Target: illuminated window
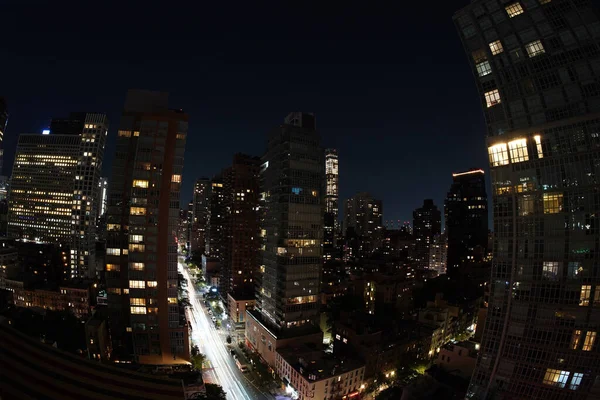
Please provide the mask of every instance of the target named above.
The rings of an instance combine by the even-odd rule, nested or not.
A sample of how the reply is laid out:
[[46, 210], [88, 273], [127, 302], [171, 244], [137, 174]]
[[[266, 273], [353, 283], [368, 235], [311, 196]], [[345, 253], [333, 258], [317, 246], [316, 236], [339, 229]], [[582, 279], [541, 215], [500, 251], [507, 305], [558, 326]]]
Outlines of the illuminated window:
[[517, 2], [509, 5], [505, 7], [505, 9], [509, 17], [512, 18], [523, 13], [524, 11], [522, 7], [519, 2]]
[[130, 303], [131, 305], [140, 306], [145, 306], [146, 304], [146, 299], [144, 298], [130, 298]]
[[140, 166], [142, 170], [149, 171], [151, 170], [151, 164], [146, 162], [142, 162], [144, 163], [140, 163]]
[[591, 293], [591, 285], [582, 285], [581, 288], [579, 304], [581, 306], [588, 306], [589, 304], [590, 297]]
[[126, 332], [132, 332], [132, 328], [130, 327], [126, 327]]
[[178, 139], [182, 140], [186, 138], [186, 134], [182, 133], [177, 133], [176, 135], [176, 139]]
[[563, 389], [569, 377], [570, 371], [565, 371], [557, 370], [548, 368], [546, 371], [543, 381], [544, 384], [559, 387]]
[[146, 208], [144, 207], [131, 207], [130, 212], [131, 215], [141, 216], [146, 215]]
[[580, 384], [583, 377], [583, 373], [574, 373], [569, 386], [569, 389], [573, 390], [577, 390]]
[[487, 58], [485, 51], [481, 50], [477, 50], [472, 53], [473, 61], [474, 59], [475, 64], [478, 64], [486, 60]]
[[140, 243], [144, 241], [144, 236], [142, 235], [129, 235], [130, 243]]
[[495, 55], [499, 54], [503, 52], [503, 48], [502, 43], [499, 40], [489, 43], [490, 51], [491, 49], [492, 54]]
[[169, 297], [168, 299], [168, 303], [171, 304], [177, 304], [177, 298]]
[[150, 314], [157, 314], [158, 312], [158, 308], [156, 307], [148, 307], [147, 311], [149, 315]]
[[506, 143], [501, 143], [489, 147], [488, 149], [490, 165], [493, 166], [498, 166], [505, 165], [509, 164], [509, 159], [508, 154], [507, 147]]
[[120, 256], [121, 254], [121, 249], [117, 248], [107, 248], [106, 250], [106, 254], [109, 255], [113, 255]]
[[479, 77], [482, 77], [492, 73], [490, 64], [487, 60], [476, 64], [476, 66], [477, 72]]
[[543, 198], [544, 210], [544, 214], [553, 214], [558, 213], [562, 211], [563, 199], [563, 193], [548, 194], [550, 193], [544, 193]]
[[120, 230], [121, 227], [120, 224], [107, 224], [107, 230]]
[[129, 288], [139, 288], [144, 289], [145, 287], [145, 281], [134, 280], [130, 280], [129, 283]]
[[140, 133], [139, 131], [134, 131], [133, 134], [134, 137], [139, 137]]
[[129, 251], [132, 252], [144, 252], [145, 250], [145, 244], [131, 243], [129, 245]]
[[148, 181], [146, 180], [139, 180], [135, 179], [137, 180], [133, 180], [133, 187], [142, 188], [148, 188]]
[[528, 155], [526, 139], [518, 139], [512, 141], [508, 143], [508, 145], [510, 152], [511, 161], [514, 163], [528, 161]]
[[575, 351], [578, 347], [580, 342], [581, 336], [581, 330], [574, 330], [572, 336], [570, 348]]
[[129, 308], [131, 309], [131, 314], [146, 314], [146, 307], [133, 306]]
[[106, 264], [106, 271], [120, 271], [120, 265], [116, 264]]
[[119, 130], [118, 132], [118, 136], [121, 137], [131, 137], [131, 131], [123, 130]]
[[177, 183], [181, 183], [181, 175], [175, 174], [176, 175], [172, 175], [171, 183], [172, 182]]
[[[143, 271], [145, 267], [144, 263], [140, 262], [135, 262], [128, 264], [130, 265], [130, 269], [137, 271]], [[149, 284], [148, 286], [150, 286]]]
[[147, 281], [147, 286], [152, 288], [157, 287], [157, 281]]
[[555, 280], [558, 278], [559, 266], [559, 262], [550, 261], [546, 261], [544, 262], [543, 263], [543, 275], [546, 279]]
[[534, 207], [535, 203], [534, 201], [534, 197], [530, 195], [525, 195], [518, 197], [518, 211], [520, 216], [525, 216], [532, 215], [534, 212]]
[[540, 135], [535, 135], [534, 138], [534, 140], [536, 144], [536, 148], [537, 154], [539, 159], [543, 158], [543, 152], [542, 148], [541, 139]]
[[485, 96], [486, 104], [488, 108], [498, 104], [501, 103], [499, 92], [496, 88], [494, 90], [486, 92], [484, 96]]
[[582, 350], [585, 351], [591, 351], [595, 342], [596, 335], [596, 331], [587, 331]]
[[117, 294], [117, 295], [121, 295], [121, 288], [108, 288], [108, 293]]
[[536, 40], [525, 45], [525, 47], [529, 57], [531, 58], [541, 54], [545, 53], [544, 47], [543, 46], [540, 40]]

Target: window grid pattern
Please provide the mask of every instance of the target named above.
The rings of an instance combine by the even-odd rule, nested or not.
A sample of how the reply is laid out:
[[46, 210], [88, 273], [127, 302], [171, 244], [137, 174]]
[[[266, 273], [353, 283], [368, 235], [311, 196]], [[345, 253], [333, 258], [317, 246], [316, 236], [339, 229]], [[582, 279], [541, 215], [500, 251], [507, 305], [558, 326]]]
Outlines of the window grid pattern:
[[519, 15], [524, 13], [524, 11], [520, 3], [516, 2], [509, 5], [505, 7], [505, 9], [509, 17], [512, 18]]

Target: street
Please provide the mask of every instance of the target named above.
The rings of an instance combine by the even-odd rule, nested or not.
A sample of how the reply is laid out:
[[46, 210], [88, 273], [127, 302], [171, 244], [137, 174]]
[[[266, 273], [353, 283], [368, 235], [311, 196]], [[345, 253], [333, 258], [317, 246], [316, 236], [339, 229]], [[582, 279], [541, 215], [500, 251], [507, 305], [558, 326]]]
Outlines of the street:
[[202, 295], [198, 292], [186, 266], [179, 259], [179, 268], [187, 283], [188, 296], [192, 307], [189, 313], [191, 318], [192, 330], [191, 342], [199, 347], [201, 353], [205, 354], [211, 368], [202, 372], [206, 382], [219, 384], [227, 394], [227, 398], [235, 400], [272, 399], [271, 395], [265, 394], [256, 388], [237, 367], [234, 359], [230, 353], [217, 329], [209, 318], [204, 307]]

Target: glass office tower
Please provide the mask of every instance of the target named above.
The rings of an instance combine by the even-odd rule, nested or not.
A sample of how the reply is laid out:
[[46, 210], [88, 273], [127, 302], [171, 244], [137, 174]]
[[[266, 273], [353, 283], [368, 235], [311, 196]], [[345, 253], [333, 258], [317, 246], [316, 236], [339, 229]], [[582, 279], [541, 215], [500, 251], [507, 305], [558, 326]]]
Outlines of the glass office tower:
[[600, 53], [598, 45], [600, 22], [589, 0], [536, 0], [506, 1], [474, 1], [454, 15], [454, 19], [473, 71], [486, 120], [488, 149], [493, 193], [494, 259], [490, 284], [489, 308], [478, 361], [468, 392], [470, 399], [591, 399], [600, 396], [600, 359], [596, 333], [600, 328], [600, 294], [598, 257], [600, 248]]

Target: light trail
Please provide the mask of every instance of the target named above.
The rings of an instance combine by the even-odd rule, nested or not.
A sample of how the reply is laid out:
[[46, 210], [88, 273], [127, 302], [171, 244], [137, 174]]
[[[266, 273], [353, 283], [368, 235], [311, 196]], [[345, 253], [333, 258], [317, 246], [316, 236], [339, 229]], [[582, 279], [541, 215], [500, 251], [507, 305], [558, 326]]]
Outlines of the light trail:
[[193, 282], [186, 267], [179, 261], [179, 267], [188, 285], [188, 294], [190, 302], [193, 308], [190, 312], [193, 329], [192, 332], [192, 341], [198, 344], [201, 351], [211, 363], [213, 373], [217, 384], [219, 384], [227, 394], [227, 399], [240, 400], [249, 400], [257, 398], [257, 394], [249, 394], [241, 382], [245, 382], [245, 378], [235, 364], [233, 358], [222, 342], [216, 329], [203, 310], [202, 297], [198, 295]]

